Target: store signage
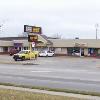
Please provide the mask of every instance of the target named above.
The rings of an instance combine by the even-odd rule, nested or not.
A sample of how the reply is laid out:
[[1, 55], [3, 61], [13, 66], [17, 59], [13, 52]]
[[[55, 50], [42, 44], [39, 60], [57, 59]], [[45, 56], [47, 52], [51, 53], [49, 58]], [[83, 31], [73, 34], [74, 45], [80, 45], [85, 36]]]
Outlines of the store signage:
[[32, 26], [26, 25], [24, 25], [24, 32], [26, 32], [38, 34], [42, 34], [42, 30], [41, 27]]
[[75, 43], [75, 47], [87, 47], [87, 43]]
[[38, 35], [28, 35], [28, 42], [34, 42], [38, 41]]

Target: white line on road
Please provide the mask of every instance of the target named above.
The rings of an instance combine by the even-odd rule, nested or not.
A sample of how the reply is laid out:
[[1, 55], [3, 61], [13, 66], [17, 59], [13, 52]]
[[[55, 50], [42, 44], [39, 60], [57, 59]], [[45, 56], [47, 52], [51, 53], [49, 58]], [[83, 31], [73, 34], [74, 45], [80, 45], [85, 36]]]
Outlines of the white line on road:
[[40, 70], [42, 71], [35, 70], [30, 72], [42, 73], [46, 73], [51, 72], [53, 71], [44, 71]]

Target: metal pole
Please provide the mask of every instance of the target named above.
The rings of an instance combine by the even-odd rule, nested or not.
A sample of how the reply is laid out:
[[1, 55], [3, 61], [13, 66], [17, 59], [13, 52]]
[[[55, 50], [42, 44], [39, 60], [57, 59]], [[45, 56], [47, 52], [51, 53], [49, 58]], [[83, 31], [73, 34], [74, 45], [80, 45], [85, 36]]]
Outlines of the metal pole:
[[98, 31], [99, 24], [95, 24], [96, 32], [96, 41], [98, 38], [98, 33], [97, 35]]
[[97, 27], [96, 29], [96, 41], [97, 39]]
[[31, 61], [31, 57], [32, 47], [31, 42], [29, 42], [30, 48], [30, 59]]

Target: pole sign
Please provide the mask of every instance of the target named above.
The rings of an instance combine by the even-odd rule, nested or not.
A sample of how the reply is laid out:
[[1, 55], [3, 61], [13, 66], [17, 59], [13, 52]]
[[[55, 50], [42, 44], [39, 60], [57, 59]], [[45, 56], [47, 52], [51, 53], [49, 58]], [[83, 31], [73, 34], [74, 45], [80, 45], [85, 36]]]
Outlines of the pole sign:
[[38, 35], [28, 35], [28, 42], [37, 42], [38, 40]]
[[38, 34], [42, 34], [42, 30], [41, 27], [32, 26], [26, 25], [24, 25], [24, 32], [26, 32]]

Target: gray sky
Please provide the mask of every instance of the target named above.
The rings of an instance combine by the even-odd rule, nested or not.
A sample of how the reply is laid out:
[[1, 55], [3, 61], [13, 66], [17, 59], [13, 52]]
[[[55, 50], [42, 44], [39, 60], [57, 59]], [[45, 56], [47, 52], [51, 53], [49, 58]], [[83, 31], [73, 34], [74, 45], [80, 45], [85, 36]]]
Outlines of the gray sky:
[[[100, 0], [0, 0], [0, 24], [3, 25], [0, 32], [0, 36], [17, 36], [22, 33], [24, 29], [24, 25], [30, 25], [41, 26], [44, 34], [47, 35], [51, 36], [54, 34], [59, 34], [63, 37], [61, 38], [73, 38], [77, 37], [84, 38], [95, 38], [95, 24], [98, 23], [99, 25], [100, 21]], [[98, 29], [98, 38], [100, 38], [100, 26]]]

